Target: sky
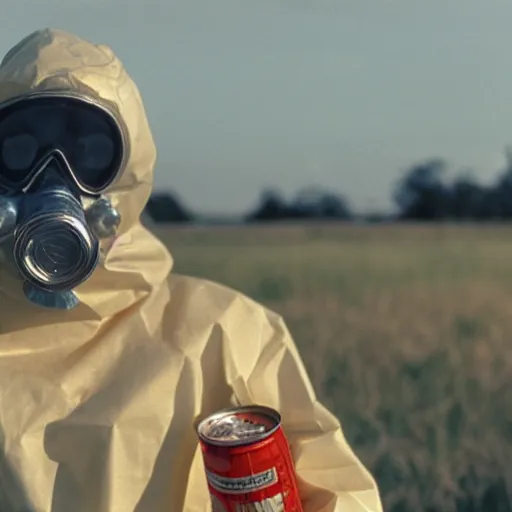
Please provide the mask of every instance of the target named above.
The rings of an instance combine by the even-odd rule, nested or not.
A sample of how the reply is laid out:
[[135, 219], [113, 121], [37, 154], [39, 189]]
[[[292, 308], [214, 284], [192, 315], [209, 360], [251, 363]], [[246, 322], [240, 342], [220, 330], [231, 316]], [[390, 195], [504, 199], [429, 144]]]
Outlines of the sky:
[[255, 206], [262, 188], [277, 188], [289, 199], [304, 186], [317, 185], [345, 195], [357, 211], [390, 209], [393, 186], [409, 165], [434, 157], [446, 158], [453, 173], [470, 168], [482, 182], [490, 182], [505, 165], [504, 148], [512, 142], [512, 2], [508, 0], [143, 0], [0, 0], [3, 16], [0, 44], [1, 54], [34, 29], [47, 27], [62, 28], [92, 41], [112, 46], [141, 90], [159, 153], [154, 187], [176, 191], [188, 206], [199, 213], [239, 214]]

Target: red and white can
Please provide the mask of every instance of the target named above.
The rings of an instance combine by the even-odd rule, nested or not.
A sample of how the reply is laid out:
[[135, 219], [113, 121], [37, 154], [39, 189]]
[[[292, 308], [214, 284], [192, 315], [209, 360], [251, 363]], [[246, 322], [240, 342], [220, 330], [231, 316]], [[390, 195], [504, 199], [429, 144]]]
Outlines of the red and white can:
[[303, 512], [299, 496], [295, 471], [288, 443], [281, 427], [281, 418], [278, 412], [268, 407], [254, 405], [230, 408], [214, 413], [200, 422], [197, 429], [201, 445], [213, 512]]

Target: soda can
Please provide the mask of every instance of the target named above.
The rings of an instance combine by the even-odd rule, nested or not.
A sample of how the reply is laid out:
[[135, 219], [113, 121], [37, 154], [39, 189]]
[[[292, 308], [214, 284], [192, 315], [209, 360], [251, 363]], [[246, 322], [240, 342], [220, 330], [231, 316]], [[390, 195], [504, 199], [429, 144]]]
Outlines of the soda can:
[[277, 410], [257, 405], [236, 407], [219, 411], [207, 417], [198, 424], [197, 431], [202, 451], [207, 480], [212, 503], [212, 512], [303, 512], [300, 500], [293, 461], [288, 443], [281, 426], [281, 418]]

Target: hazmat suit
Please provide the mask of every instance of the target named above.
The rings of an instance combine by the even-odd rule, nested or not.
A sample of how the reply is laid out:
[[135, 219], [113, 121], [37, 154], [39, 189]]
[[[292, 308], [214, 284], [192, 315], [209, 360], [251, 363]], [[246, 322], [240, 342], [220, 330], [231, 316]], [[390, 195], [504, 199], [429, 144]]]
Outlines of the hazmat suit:
[[[7, 53], [0, 67], [0, 152], [14, 171], [10, 184], [31, 156], [33, 140], [19, 134], [24, 124], [38, 119], [36, 114], [27, 120], [23, 109], [34, 95], [38, 102], [63, 97], [63, 109], [80, 116], [81, 100], [106, 109], [120, 124], [124, 138], [123, 154], [117, 160], [121, 173], [107, 187], [104, 196], [118, 215], [115, 234], [100, 242], [97, 258], [70, 295], [45, 308], [37, 293], [60, 297], [58, 282], [51, 290], [51, 272], [59, 273], [60, 242], [54, 240], [54, 268], [44, 280], [34, 269], [34, 260], [43, 257], [26, 237], [32, 236], [21, 213], [14, 250], [18, 270], [6, 256], [0, 267], [0, 511], [7, 512], [205, 512], [212, 509], [194, 423], [200, 418], [233, 404], [263, 404], [280, 411], [296, 465], [305, 512], [375, 512], [382, 510], [375, 482], [346, 443], [339, 422], [317, 400], [293, 342], [281, 318], [241, 294], [216, 284], [171, 273], [172, 259], [167, 249], [140, 224], [139, 217], [150, 194], [156, 152], [139, 92], [109, 47], [94, 45], [64, 31], [44, 29], [28, 36]], [[4, 107], [15, 100], [16, 139], [3, 142]], [[51, 228], [37, 227], [40, 242], [55, 234]], [[50, 156], [57, 162], [69, 162], [63, 148]], [[65, 226], [62, 245], [68, 242], [72, 223]], [[84, 197], [93, 189], [75, 180]], [[97, 245], [90, 236], [86, 245], [89, 256]], [[37, 191], [47, 187], [45, 170]], [[22, 285], [24, 280], [35, 285], [28, 292]], [[49, 136], [49, 124], [37, 137]], [[22, 153], [16, 151], [20, 143], [26, 144]]]

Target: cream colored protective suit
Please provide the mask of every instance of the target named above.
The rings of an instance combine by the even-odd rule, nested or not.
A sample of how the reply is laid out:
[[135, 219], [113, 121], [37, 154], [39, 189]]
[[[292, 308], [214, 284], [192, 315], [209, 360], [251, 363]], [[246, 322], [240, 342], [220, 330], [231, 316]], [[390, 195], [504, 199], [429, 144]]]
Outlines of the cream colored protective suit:
[[6, 55], [0, 67], [0, 101], [35, 91], [56, 90], [74, 91], [106, 103], [124, 120], [129, 132], [130, 154], [126, 170], [107, 194], [123, 216], [119, 238], [105, 252], [102, 262], [89, 280], [77, 289], [82, 304], [70, 312], [47, 310], [31, 304], [23, 297], [20, 281], [5, 268], [0, 269], [0, 506], [1, 512], [204, 512], [212, 510], [194, 425], [197, 419], [232, 404], [260, 403], [280, 410], [296, 463], [305, 511], [365, 512], [382, 510], [375, 482], [346, 444], [339, 423], [316, 399], [296, 349], [281, 318], [237, 292], [209, 282], [170, 274], [172, 259], [166, 248], [141, 226], [139, 219], [151, 190], [156, 151], [137, 88], [109, 48], [93, 45], [63, 31], [41, 30], [25, 38]]

